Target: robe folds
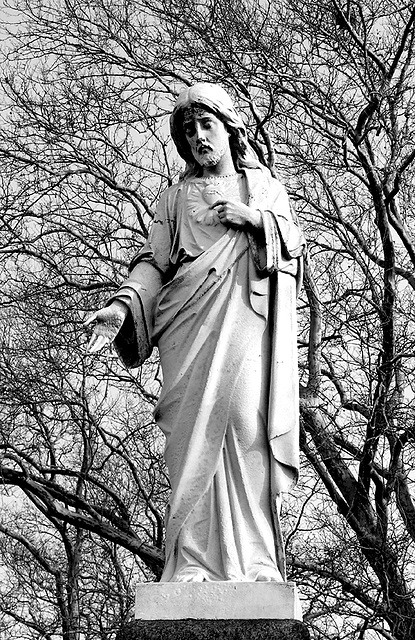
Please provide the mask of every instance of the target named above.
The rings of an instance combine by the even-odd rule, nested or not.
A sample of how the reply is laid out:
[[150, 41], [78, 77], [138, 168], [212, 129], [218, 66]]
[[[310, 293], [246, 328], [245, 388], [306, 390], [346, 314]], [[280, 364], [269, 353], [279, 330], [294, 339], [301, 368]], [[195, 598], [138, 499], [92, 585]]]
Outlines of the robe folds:
[[147, 244], [133, 262], [130, 276], [115, 296], [127, 303], [131, 313], [116, 341], [117, 350], [128, 366], [137, 366], [147, 357], [153, 344], [159, 348], [164, 384], [154, 416], [166, 438], [165, 456], [172, 490], [166, 516], [166, 559], [162, 581], [176, 581], [195, 570], [207, 580], [253, 581], [267, 579], [285, 580], [285, 563], [279, 516], [280, 497], [297, 480], [299, 463], [298, 442], [299, 421], [296, 316], [296, 294], [301, 276], [301, 257], [304, 247], [302, 232], [292, 218], [286, 191], [264, 168], [243, 169], [248, 206], [261, 210], [264, 228], [252, 233], [219, 225], [199, 229], [190, 218], [186, 206], [192, 181], [185, 180], [167, 190], [162, 196]]

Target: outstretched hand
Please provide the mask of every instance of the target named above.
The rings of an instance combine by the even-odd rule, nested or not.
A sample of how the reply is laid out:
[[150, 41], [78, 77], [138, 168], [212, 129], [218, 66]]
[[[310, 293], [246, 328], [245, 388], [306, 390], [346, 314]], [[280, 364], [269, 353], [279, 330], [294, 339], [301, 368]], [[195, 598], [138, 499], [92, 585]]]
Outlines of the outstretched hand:
[[217, 200], [210, 208], [216, 210], [220, 222], [225, 225], [235, 227], [243, 227], [250, 226], [259, 230], [263, 226], [262, 217], [259, 210], [253, 209], [242, 203], [228, 200]]
[[120, 330], [127, 315], [128, 311], [127, 305], [123, 301], [115, 300], [107, 307], [100, 309], [92, 314], [84, 323], [85, 328], [93, 324], [93, 332], [86, 349], [87, 353], [95, 353], [99, 351], [107, 345], [112, 343]]

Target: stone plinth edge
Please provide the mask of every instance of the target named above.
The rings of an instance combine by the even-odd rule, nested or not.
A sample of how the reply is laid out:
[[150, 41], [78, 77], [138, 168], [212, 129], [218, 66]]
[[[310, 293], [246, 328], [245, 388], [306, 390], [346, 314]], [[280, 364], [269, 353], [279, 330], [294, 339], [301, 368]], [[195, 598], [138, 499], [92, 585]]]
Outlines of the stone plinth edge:
[[183, 620], [187, 619], [206, 620], [253, 620], [257, 619], [284, 620], [302, 620], [301, 607], [295, 583], [259, 582], [215, 582], [187, 583], [170, 582], [166, 583], [150, 583], [138, 584], [136, 588], [135, 618], [139, 620]]
[[137, 620], [127, 624], [119, 631], [116, 640], [310, 640], [310, 634], [304, 623], [292, 620], [197, 620], [149, 621]]

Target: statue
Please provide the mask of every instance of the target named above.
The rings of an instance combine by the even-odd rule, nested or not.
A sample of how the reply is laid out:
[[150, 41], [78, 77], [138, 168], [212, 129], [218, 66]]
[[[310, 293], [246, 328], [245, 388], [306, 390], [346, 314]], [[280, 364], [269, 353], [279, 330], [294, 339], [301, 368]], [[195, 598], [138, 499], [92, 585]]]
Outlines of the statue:
[[163, 374], [163, 387], [154, 415], [166, 438], [165, 457], [170, 476], [172, 491], [166, 515], [166, 559], [161, 581], [286, 581], [284, 552], [279, 517], [281, 496], [296, 480], [298, 472], [298, 385], [295, 295], [301, 279], [301, 258], [305, 245], [302, 233], [292, 216], [286, 190], [254, 156], [247, 140], [245, 127], [228, 94], [219, 86], [202, 83], [187, 88], [179, 97], [170, 119], [171, 135], [181, 157], [186, 161], [186, 170], [181, 180], [162, 194], [147, 243], [131, 263], [130, 275], [106, 306], [86, 321], [94, 326], [88, 352], [94, 352], [113, 341], [126, 366], [138, 366], [151, 352], [152, 345], [158, 346]]

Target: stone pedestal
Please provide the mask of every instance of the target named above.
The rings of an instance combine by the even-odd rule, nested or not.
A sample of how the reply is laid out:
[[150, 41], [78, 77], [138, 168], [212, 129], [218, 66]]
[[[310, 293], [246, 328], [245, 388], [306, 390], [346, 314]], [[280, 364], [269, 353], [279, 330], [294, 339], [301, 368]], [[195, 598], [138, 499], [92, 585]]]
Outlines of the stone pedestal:
[[285, 620], [201, 620], [145, 621], [135, 620], [122, 628], [117, 636], [117, 640], [310, 640], [310, 635], [305, 625], [301, 621]]
[[261, 582], [214, 582], [188, 583], [168, 582], [166, 583], [154, 583], [138, 584], [136, 588], [135, 618], [143, 620], [172, 620], [195, 619], [224, 620], [284, 619], [303, 620], [297, 589], [295, 583]]
[[116, 640], [309, 640], [309, 633], [302, 621], [301, 608], [295, 583], [278, 583], [204, 582], [202, 583], [150, 583], [137, 585], [135, 612], [136, 620], [129, 622], [120, 630]]

